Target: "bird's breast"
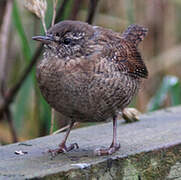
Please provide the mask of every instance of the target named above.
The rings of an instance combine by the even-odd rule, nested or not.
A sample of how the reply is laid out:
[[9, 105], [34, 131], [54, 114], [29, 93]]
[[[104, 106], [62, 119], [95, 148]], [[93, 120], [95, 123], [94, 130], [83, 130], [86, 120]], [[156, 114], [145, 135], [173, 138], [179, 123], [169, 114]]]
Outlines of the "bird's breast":
[[107, 64], [107, 65], [103, 62], [99, 64], [92, 64], [86, 61], [79, 62], [74, 60], [71, 60], [67, 63], [58, 59], [53, 59], [49, 60], [45, 59], [39, 63], [37, 67], [37, 77], [40, 89], [43, 95], [50, 105], [58, 111], [62, 113], [67, 116], [72, 117], [79, 121], [100, 121], [105, 120], [115, 114], [118, 109], [123, 108], [129, 103], [136, 92], [139, 86], [139, 82], [119, 72], [114, 70], [113, 66]]
[[88, 103], [89, 105], [88, 98], [88, 87], [90, 83], [92, 75], [92, 73], [87, 69], [88, 64], [85, 68], [85, 64], [81, 64], [76, 61], [71, 60], [67, 63], [58, 59], [50, 59], [52, 60], [43, 59], [37, 66], [37, 78], [40, 89], [43, 95], [49, 104], [57, 110], [61, 112], [65, 112], [66, 114], [70, 114], [74, 111], [78, 111], [78, 109], [84, 109], [84, 111], [87, 111]]

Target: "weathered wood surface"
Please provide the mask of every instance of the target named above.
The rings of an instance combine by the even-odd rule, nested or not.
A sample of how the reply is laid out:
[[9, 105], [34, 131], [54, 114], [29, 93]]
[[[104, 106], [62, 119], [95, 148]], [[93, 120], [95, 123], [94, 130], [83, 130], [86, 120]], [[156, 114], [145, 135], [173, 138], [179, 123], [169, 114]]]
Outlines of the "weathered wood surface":
[[[177, 180], [181, 179], [181, 107], [177, 107], [142, 115], [140, 121], [126, 125], [123, 121], [118, 121], [118, 137], [121, 144], [121, 147], [119, 151], [113, 155], [109, 156], [97, 157], [93, 155], [93, 150], [101, 146], [106, 147], [110, 145], [112, 138], [112, 123], [107, 123], [89, 127], [77, 129], [72, 131], [68, 140], [68, 143], [78, 142], [80, 149], [65, 154], [61, 154], [52, 159], [47, 150], [50, 148], [56, 148], [62, 139], [63, 134], [48, 136], [27, 141], [23, 143], [19, 143], [3, 146], [0, 147], [0, 180], [9, 179], [52, 179], [71, 179], [75, 180], [84, 179], [103, 179], [107, 180], [111, 179], [138, 180], [161, 180], [159, 179]], [[20, 155], [16, 155], [14, 152], [19, 150], [26, 151], [28, 154]], [[78, 165], [86, 162], [87, 167], [82, 168]]]

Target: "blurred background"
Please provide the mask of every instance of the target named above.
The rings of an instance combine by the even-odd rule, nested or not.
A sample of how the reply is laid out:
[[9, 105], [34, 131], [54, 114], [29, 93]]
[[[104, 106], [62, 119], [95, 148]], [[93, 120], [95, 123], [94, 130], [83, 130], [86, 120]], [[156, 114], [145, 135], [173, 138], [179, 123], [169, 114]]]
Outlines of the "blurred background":
[[[145, 80], [138, 94], [135, 98], [130, 106], [135, 107], [142, 112], [147, 112], [181, 104], [181, 84], [180, 80], [181, 74], [181, 0], [111, 0], [58, 0], [56, 9], [57, 13], [56, 22], [67, 19], [79, 20], [86, 21], [90, 23], [112, 29], [120, 33], [127, 28], [127, 26], [134, 23], [142, 25], [149, 28], [148, 36], [144, 40], [139, 47], [149, 71], [149, 78]], [[24, 0], [1, 0], [0, 3], [0, 145], [8, 144], [13, 142], [25, 140], [49, 134], [51, 121], [51, 110], [49, 106], [42, 97], [36, 82], [35, 73], [35, 63], [41, 59], [42, 51], [42, 47], [36, 42], [32, 41], [32, 36], [37, 35], [44, 34], [43, 28], [40, 19], [24, 7]], [[47, 8], [45, 20], [46, 26], [50, 28], [53, 12], [53, 4], [51, 0], [47, 0]], [[56, 114], [55, 119], [54, 131], [65, 125], [66, 118]]]

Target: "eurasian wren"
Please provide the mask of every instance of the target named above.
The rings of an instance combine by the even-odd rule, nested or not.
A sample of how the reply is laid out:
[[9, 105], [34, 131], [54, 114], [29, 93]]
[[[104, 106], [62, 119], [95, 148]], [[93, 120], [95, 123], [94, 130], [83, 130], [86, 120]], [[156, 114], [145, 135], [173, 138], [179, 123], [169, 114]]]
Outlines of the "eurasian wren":
[[40, 41], [45, 44], [45, 50], [43, 58], [37, 66], [37, 78], [40, 89], [44, 97], [50, 105], [52, 107], [57, 111], [72, 119], [70, 126], [63, 141], [56, 150], [51, 151], [57, 153], [68, 151], [78, 146], [76, 143], [66, 147], [66, 140], [75, 121], [84, 122], [101, 122], [106, 120], [111, 117], [113, 118], [113, 140], [111, 146], [106, 149], [99, 149], [95, 151], [97, 155], [104, 155], [111, 154], [118, 150], [120, 146], [116, 139], [117, 115], [119, 111], [123, 110], [130, 102], [138, 90], [141, 82], [142, 78], [147, 78], [148, 72], [146, 67], [137, 48], [138, 44], [142, 41], [147, 33], [147, 29], [139, 25], [130, 25], [126, 31], [121, 35], [108, 29], [96, 26], [92, 26], [86, 23], [77, 21], [63, 21], [50, 28], [45, 36], [36, 36], [32, 39]]

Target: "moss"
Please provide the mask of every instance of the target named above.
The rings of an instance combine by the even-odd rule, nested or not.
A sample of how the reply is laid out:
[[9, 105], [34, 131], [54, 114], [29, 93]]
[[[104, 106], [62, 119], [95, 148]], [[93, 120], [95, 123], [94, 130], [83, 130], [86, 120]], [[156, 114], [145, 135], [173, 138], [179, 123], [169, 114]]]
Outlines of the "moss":
[[52, 175], [47, 179], [51, 179], [74, 180], [79, 180], [77, 179], [86, 180], [155, 180], [160, 179], [158, 180], [163, 180], [167, 179], [168, 180], [181, 178], [181, 144], [174, 146], [168, 148], [155, 150], [156, 151], [145, 152], [127, 157], [123, 158], [118, 157], [115, 159], [108, 158], [107, 161], [104, 161], [97, 164], [92, 165], [88, 168], [84, 169], [78, 169], [70, 170], [67, 172], [61, 172], [60, 174]]
[[162, 149], [150, 152], [137, 154], [137, 155], [130, 157], [125, 164], [124, 171], [127, 173], [124, 173], [124, 179], [130, 176], [134, 179], [144, 179], [149, 180], [160, 179], [158, 180], [165, 179], [169, 175], [171, 170], [175, 164], [175, 163], [181, 159], [180, 148], [181, 145], [176, 145], [178, 146], [167, 148], [169, 149]]
[[123, 172], [124, 170], [123, 180], [139, 180], [139, 173], [133, 164], [132, 164], [131, 160], [127, 159], [125, 163], [125, 166]]

